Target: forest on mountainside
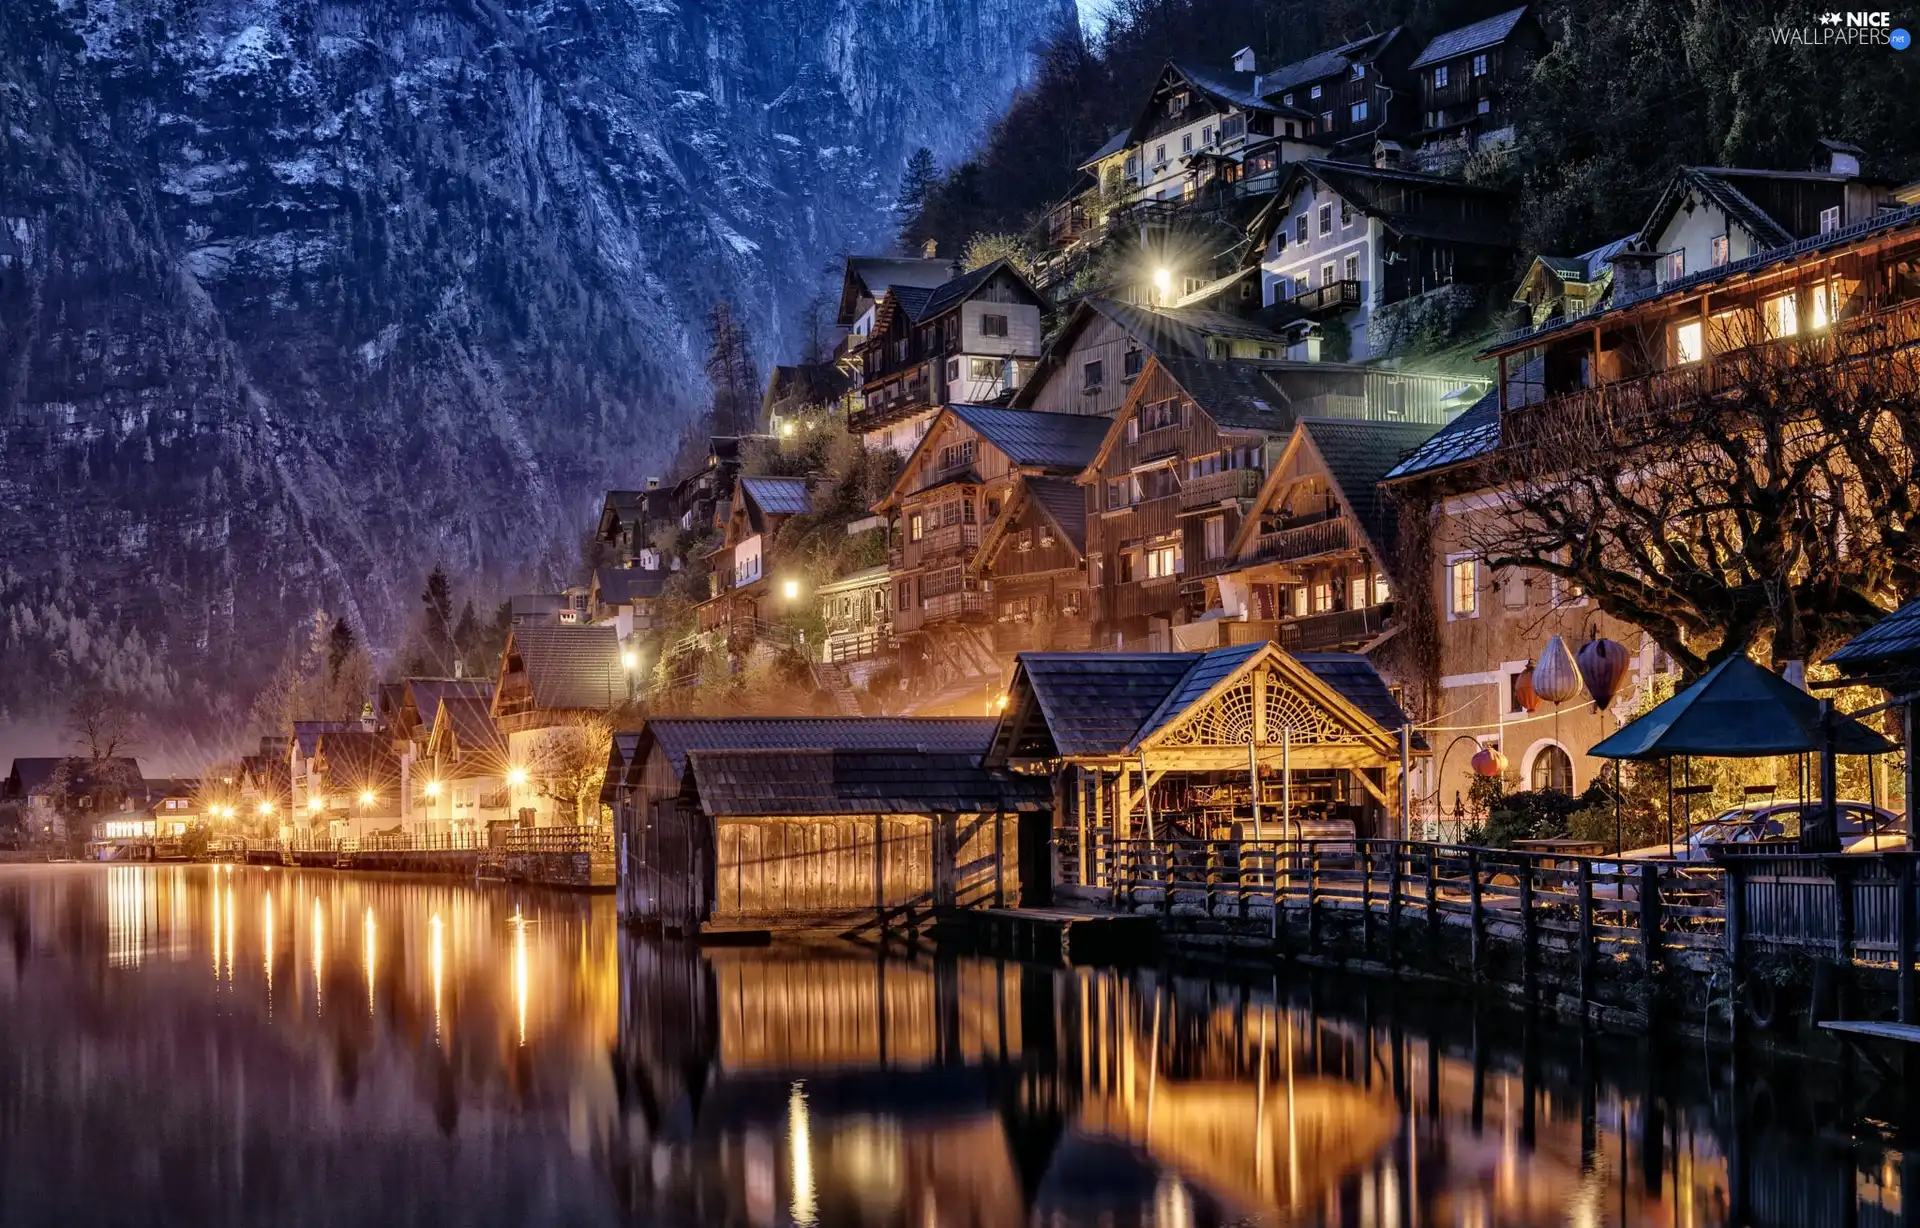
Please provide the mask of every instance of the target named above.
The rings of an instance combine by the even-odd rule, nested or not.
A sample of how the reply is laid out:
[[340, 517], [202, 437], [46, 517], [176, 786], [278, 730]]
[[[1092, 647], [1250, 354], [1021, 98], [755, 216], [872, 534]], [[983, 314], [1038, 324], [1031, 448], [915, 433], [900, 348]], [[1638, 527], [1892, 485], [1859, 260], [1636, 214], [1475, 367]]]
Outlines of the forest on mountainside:
[[[1554, 47], [1531, 68], [1524, 125], [1516, 148], [1483, 172], [1522, 196], [1522, 252], [1575, 253], [1638, 228], [1675, 166], [1709, 164], [1804, 169], [1818, 137], [1845, 139], [1867, 150], [1866, 173], [1898, 178], [1920, 175], [1920, 58], [1886, 48], [1777, 45], [1770, 35], [1775, 24], [1811, 25], [1813, 11], [1770, 12], [1740, 0], [1545, 0], [1536, 7]], [[956, 254], [978, 233], [1023, 232], [1079, 183], [1078, 162], [1133, 120], [1166, 60], [1225, 73], [1237, 48], [1252, 46], [1262, 72], [1306, 57], [1368, 31], [1403, 25], [1420, 40], [1511, 8], [1511, 0], [1113, 0], [1105, 25], [1094, 34], [1063, 26], [1046, 45], [1035, 81], [1018, 96], [971, 157], [946, 169], [926, 189], [923, 207], [903, 218], [903, 250], [929, 237]]]

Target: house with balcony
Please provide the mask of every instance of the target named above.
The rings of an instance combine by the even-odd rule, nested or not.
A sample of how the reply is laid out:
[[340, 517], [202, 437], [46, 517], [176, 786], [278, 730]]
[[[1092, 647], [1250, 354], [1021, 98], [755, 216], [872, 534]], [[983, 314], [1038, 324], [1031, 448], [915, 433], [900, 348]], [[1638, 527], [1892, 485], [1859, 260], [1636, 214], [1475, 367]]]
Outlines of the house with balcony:
[[[1860, 178], [1853, 154], [1823, 146], [1829, 160], [1810, 172], [1688, 168], [1675, 175], [1635, 242], [1614, 255], [1612, 292], [1593, 311], [1550, 316], [1499, 338], [1487, 351], [1501, 373], [1493, 390], [1388, 473], [1384, 481], [1404, 500], [1435, 508], [1436, 522], [1428, 563], [1439, 664], [1435, 702], [1481, 743], [1501, 746], [1522, 786], [1585, 789], [1606, 766], [1586, 750], [1616, 728], [1615, 713], [1570, 704], [1551, 729], [1526, 722], [1514, 685], [1551, 634], [1574, 646], [1594, 632], [1620, 642], [1629, 650], [1629, 679], [1621, 703], [1671, 663], [1642, 630], [1598, 612], [1574, 584], [1532, 569], [1493, 570], [1471, 550], [1475, 518], [1487, 513], [1503, 448], [1568, 430], [1568, 425], [1660, 412], [1750, 361], [1754, 347], [1773, 346], [1795, 361], [1818, 361], [1825, 341], [1912, 343], [1920, 334], [1920, 207], [1903, 202], [1901, 191]], [[1424, 783], [1422, 793], [1449, 801], [1471, 783], [1466, 765], [1447, 761], [1445, 775]], [[1791, 346], [1812, 342], [1799, 359]]]
[[891, 575], [887, 564], [883, 563], [848, 573], [818, 587], [816, 597], [825, 632], [819, 658], [827, 665], [847, 665], [891, 657], [893, 648]]
[[1284, 304], [1319, 327], [1319, 356], [1357, 362], [1393, 351], [1396, 330], [1374, 327], [1377, 315], [1430, 292], [1502, 284], [1510, 277], [1512, 197], [1503, 191], [1393, 167], [1391, 152], [1383, 148], [1375, 166], [1315, 159], [1291, 164], [1274, 196], [1249, 229], [1253, 243], [1247, 259], [1260, 266], [1264, 304]]
[[303, 816], [311, 834], [335, 840], [352, 840], [399, 828], [403, 821], [404, 793], [402, 762], [388, 733], [354, 729], [323, 731], [316, 739], [310, 798], [322, 800], [322, 805]]
[[987, 610], [993, 652], [1004, 674], [1009, 672], [1018, 652], [1084, 650], [1093, 647], [1093, 626], [1086, 568], [1086, 493], [1072, 476], [1026, 476], [1016, 483], [1000, 515], [988, 526], [972, 567], [990, 598]]
[[[1388, 630], [1393, 612], [1390, 575], [1398, 529], [1398, 509], [1377, 486], [1385, 473], [1440, 429], [1436, 423], [1307, 418], [1298, 421], [1228, 546], [1229, 563], [1215, 576], [1212, 595], [1223, 620], [1237, 620], [1291, 652], [1368, 651]], [[1235, 642], [1233, 635], [1222, 633], [1201, 647]]]
[[298, 720], [293, 722], [293, 732], [287, 744], [290, 795], [297, 825], [304, 825], [324, 810], [327, 804], [323, 782], [315, 770], [319, 739], [325, 732], [355, 730], [366, 728], [360, 720]]
[[1108, 426], [1104, 419], [956, 403], [943, 410], [902, 471], [890, 493], [873, 508], [892, 522], [889, 569], [893, 592], [892, 628], [902, 645], [903, 672], [922, 697], [949, 688], [998, 682], [998, 672], [987, 627], [993, 614], [991, 579], [977, 566], [985, 532], [1004, 516], [1023, 480], [1042, 477], [1073, 478], [1094, 454]]
[[914, 450], [940, 408], [954, 403], [981, 404], [1008, 396], [1023, 383], [1040, 351], [1043, 297], [1003, 258], [969, 272], [961, 272], [956, 261], [951, 278], [932, 290], [897, 284], [890, 287], [875, 308], [872, 332], [861, 349], [860, 406], [850, 416], [847, 429], [864, 437], [869, 449], [890, 448], [904, 455]]
[[1110, 417], [1126, 402], [1130, 389], [1143, 372], [1149, 355], [1196, 358], [1276, 359], [1285, 357], [1296, 338], [1227, 312], [1193, 308], [1161, 308], [1125, 302], [1099, 294], [1080, 299], [1049, 340], [1029, 379], [1011, 400], [1014, 407], [1044, 412]]
[[1320, 53], [1259, 74], [1252, 89], [1261, 98], [1290, 112], [1305, 112], [1315, 120], [1311, 136], [1318, 143], [1331, 148], [1336, 156], [1370, 150], [1378, 140], [1411, 132], [1416, 118], [1412, 110], [1413, 80], [1408, 69], [1420, 50], [1404, 29], [1396, 27], [1381, 33], [1365, 35]]
[[697, 621], [701, 631], [726, 631], [737, 626], [750, 627], [772, 619], [777, 611], [770, 603], [789, 599], [775, 589], [772, 572], [773, 547], [779, 530], [791, 517], [812, 512], [812, 491], [807, 478], [760, 475], [738, 478], [720, 543], [710, 558], [709, 599], [696, 608]]
[[484, 843], [488, 824], [510, 819], [510, 756], [507, 738], [491, 716], [491, 685], [485, 694], [456, 694], [442, 697], [432, 720], [418, 775], [421, 801], [416, 827], [425, 834]]
[[1249, 144], [1276, 137], [1311, 138], [1316, 120], [1310, 111], [1260, 97], [1252, 50], [1244, 49], [1235, 58], [1232, 71], [1218, 72], [1168, 61], [1129, 130], [1127, 147], [1134, 178], [1124, 186], [1135, 200], [1154, 202], [1190, 201], [1217, 176], [1230, 174]]
[[1515, 140], [1516, 108], [1531, 63], [1547, 49], [1548, 38], [1528, 4], [1435, 36], [1409, 67], [1418, 82], [1420, 122], [1414, 137], [1420, 143], [1419, 162], [1422, 170], [1456, 172], [1469, 154], [1491, 145], [1510, 144]]

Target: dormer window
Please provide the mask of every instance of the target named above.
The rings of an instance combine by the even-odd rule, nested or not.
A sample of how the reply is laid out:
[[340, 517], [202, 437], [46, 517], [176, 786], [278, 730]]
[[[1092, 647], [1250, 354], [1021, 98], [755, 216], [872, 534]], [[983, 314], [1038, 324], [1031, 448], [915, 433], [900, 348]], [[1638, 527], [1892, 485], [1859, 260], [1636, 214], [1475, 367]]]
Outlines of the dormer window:
[[1350, 80], [1363, 80], [1366, 75], [1366, 66], [1361, 63], [1354, 63], [1350, 69]]

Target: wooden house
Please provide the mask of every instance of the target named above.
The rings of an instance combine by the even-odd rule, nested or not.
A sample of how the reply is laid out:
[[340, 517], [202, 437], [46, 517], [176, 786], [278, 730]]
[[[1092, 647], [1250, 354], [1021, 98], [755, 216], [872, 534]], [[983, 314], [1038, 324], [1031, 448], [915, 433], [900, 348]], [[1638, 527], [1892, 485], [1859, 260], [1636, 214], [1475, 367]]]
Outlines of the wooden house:
[[315, 771], [319, 737], [325, 732], [361, 729], [362, 723], [356, 720], [293, 721], [293, 731], [287, 745], [290, 795], [297, 825], [305, 825], [312, 821], [324, 822], [322, 814], [326, 807], [325, 787]]
[[1189, 200], [1226, 167], [1236, 164], [1247, 145], [1275, 136], [1306, 137], [1313, 135], [1317, 117], [1307, 109], [1262, 98], [1258, 91], [1260, 77], [1254, 71], [1251, 51], [1238, 56], [1233, 71], [1221, 72], [1170, 62], [1165, 64], [1128, 133], [1123, 176], [1124, 194], [1138, 200], [1174, 202]]
[[[971, 756], [977, 761], [992, 734], [995, 722], [981, 719], [804, 717], [800, 718], [657, 718], [648, 720], [636, 734], [618, 733], [613, 740], [601, 798], [614, 812], [618, 877], [617, 911], [623, 921], [682, 927], [702, 920], [697, 880], [686, 875], [689, 829], [675, 816], [693, 751], [906, 750], [943, 756]], [[659, 843], [669, 831], [678, 842], [670, 853]]]
[[440, 698], [418, 771], [423, 801], [420, 830], [429, 835], [482, 840], [489, 824], [511, 819], [509, 775], [512, 763], [507, 739], [491, 715], [491, 694], [453, 694]]
[[812, 511], [812, 495], [808, 479], [795, 477], [753, 476], [736, 480], [721, 540], [710, 560], [709, 599], [696, 609], [701, 631], [725, 631], [738, 623], [748, 627], [775, 614], [774, 605], [791, 599], [774, 585], [772, 549], [778, 531], [791, 517]]
[[971, 568], [989, 597], [988, 616], [996, 661], [1005, 668], [1020, 651], [1085, 649], [1093, 646], [1093, 624], [1086, 566], [1086, 494], [1073, 477], [1029, 476], [1018, 480], [999, 516], [988, 526]]
[[[401, 758], [387, 733], [354, 729], [324, 731], [318, 735], [312, 771], [314, 782], [310, 796], [324, 800], [321, 809], [306, 816], [308, 828], [337, 840], [359, 838], [400, 827], [404, 802]], [[317, 830], [324, 822], [324, 833]]]
[[1042, 296], [1003, 258], [969, 272], [961, 272], [956, 261], [951, 279], [930, 290], [901, 284], [891, 286], [875, 307], [873, 330], [862, 346], [859, 406], [849, 417], [848, 429], [865, 437], [869, 449], [890, 448], [904, 455], [916, 446], [938, 410], [949, 404], [987, 402], [1012, 393], [1024, 380], [1040, 351]]
[[1375, 336], [1374, 317], [1383, 310], [1426, 292], [1461, 285], [1495, 285], [1508, 280], [1512, 259], [1511, 196], [1499, 190], [1385, 165], [1372, 166], [1315, 159], [1289, 165], [1272, 199], [1251, 225], [1249, 259], [1261, 268], [1263, 303], [1285, 305], [1302, 317], [1319, 323], [1327, 342], [1324, 358], [1357, 361], [1392, 351], [1394, 335]]
[[830, 666], [890, 656], [893, 648], [891, 572], [884, 563], [849, 573], [819, 587], [815, 593], [826, 634], [821, 649], [821, 660]]
[[874, 509], [894, 521], [889, 569], [893, 590], [893, 631], [906, 648], [906, 671], [922, 697], [965, 684], [979, 687], [984, 712], [985, 688], [997, 686], [1002, 677], [984, 627], [993, 617], [990, 580], [978, 563], [983, 534], [1000, 519], [1024, 478], [1076, 476], [1092, 456], [1108, 426], [1104, 419], [960, 404], [946, 407], [913, 453], [891, 491]]
[[771, 437], [780, 438], [792, 433], [795, 423], [814, 415], [830, 414], [839, 410], [852, 382], [839, 366], [830, 362], [777, 365], [769, 375], [760, 410], [759, 428]]
[[1425, 754], [1426, 744], [1414, 731], [1401, 738], [1407, 718], [1373, 665], [1355, 654], [1289, 654], [1268, 641], [1204, 652], [1023, 654], [1018, 660], [1006, 707], [985, 762], [993, 766], [1065, 767], [1066, 809], [1060, 814], [1062, 882], [1095, 889], [1116, 851], [1142, 840], [1398, 835], [1404, 810], [1403, 769]]
[[507, 739], [511, 818], [526, 825], [572, 825], [578, 817], [581, 783], [604, 759], [603, 733], [610, 732], [610, 715], [630, 702], [633, 684], [612, 626], [527, 626], [513, 629], [508, 636], [489, 715]]
[[1411, 37], [1397, 26], [1382, 33], [1366, 35], [1304, 59], [1261, 73], [1254, 88], [1260, 97], [1283, 108], [1305, 112], [1315, 118], [1313, 139], [1331, 146], [1338, 153], [1370, 149], [1379, 138], [1407, 133], [1416, 121], [1411, 107], [1412, 81], [1408, 68], [1418, 52]]
[[657, 477], [650, 477], [642, 490], [610, 490], [605, 493], [601, 513], [595, 529], [595, 539], [606, 547], [606, 554], [614, 566], [659, 569], [669, 566], [654, 546], [655, 535], [663, 527], [677, 521], [678, 513], [671, 508], [673, 491], [663, 487]]
[[589, 583], [589, 615], [592, 623], [613, 626], [624, 647], [654, 629], [657, 605], [663, 593], [669, 573], [659, 569], [602, 567], [594, 570]]
[[1467, 155], [1487, 145], [1513, 143], [1517, 107], [1530, 65], [1547, 47], [1548, 39], [1528, 4], [1507, 11], [1435, 36], [1409, 67], [1418, 82], [1420, 125], [1414, 136], [1422, 145], [1421, 167], [1432, 170], [1457, 169]]
[[1630, 234], [1611, 241], [1600, 247], [1573, 257], [1536, 255], [1515, 291], [1513, 299], [1525, 325], [1531, 326], [1551, 319], [1583, 315], [1607, 302], [1613, 283], [1613, 257], [1638, 237]]
[[[1214, 579], [1213, 606], [1223, 614], [1222, 634], [1274, 640], [1290, 652], [1365, 651], [1388, 631], [1393, 611], [1390, 574], [1397, 536], [1398, 510], [1377, 486], [1385, 473], [1435, 433], [1437, 424], [1308, 418], [1296, 425], [1228, 546], [1229, 562]], [[1191, 629], [1204, 633], [1207, 623], [1196, 623]]]
[[[1492, 569], [1472, 550], [1476, 518], [1488, 512], [1502, 449], [1588, 430], [1583, 424], [1662, 412], [1744, 368], [1768, 347], [1784, 361], [1818, 361], [1828, 345], [1920, 336], [1920, 207], [1899, 204], [1885, 186], [1861, 179], [1849, 153], [1829, 149], [1825, 170], [1792, 172], [1689, 168], [1677, 173], [1634, 243], [1614, 254], [1611, 294], [1586, 313], [1553, 315], [1498, 338], [1488, 351], [1500, 373], [1494, 389], [1385, 476], [1399, 498], [1436, 510], [1429, 556], [1431, 634], [1440, 646], [1434, 702], [1482, 743], [1501, 746], [1520, 784], [1584, 791], [1607, 767], [1586, 751], [1616, 728], [1616, 711], [1571, 704], [1550, 726], [1527, 721], [1514, 684], [1553, 634], [1574, 646], [1595, 631], [1626, 646], [1630, 663], [1618, 711], [1672, 662], [1642, 630], [1601, 613], [1576, 584], [1527, 568]], [[1447, 807], [1472, 784], [1468, 768], [1453, 756], [1421, 790]]]

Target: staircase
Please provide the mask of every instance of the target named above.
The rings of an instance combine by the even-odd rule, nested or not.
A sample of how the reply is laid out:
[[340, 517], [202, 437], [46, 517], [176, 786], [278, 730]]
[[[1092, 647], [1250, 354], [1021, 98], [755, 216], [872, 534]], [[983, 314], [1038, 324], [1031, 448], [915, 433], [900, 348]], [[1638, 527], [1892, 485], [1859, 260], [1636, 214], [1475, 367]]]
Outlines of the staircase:
[[838, 715], [856, 717], [864, 714], [860, 706], [850, 678], [845, 667], [817, 662], [811, 662], [810, 667], [815, 689], [826, 696]]

